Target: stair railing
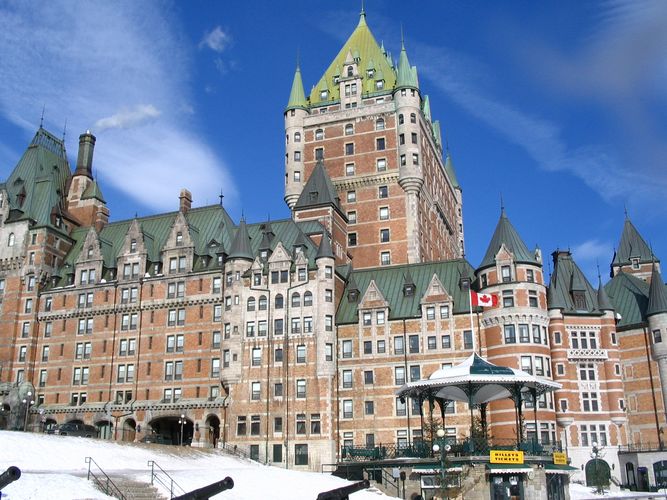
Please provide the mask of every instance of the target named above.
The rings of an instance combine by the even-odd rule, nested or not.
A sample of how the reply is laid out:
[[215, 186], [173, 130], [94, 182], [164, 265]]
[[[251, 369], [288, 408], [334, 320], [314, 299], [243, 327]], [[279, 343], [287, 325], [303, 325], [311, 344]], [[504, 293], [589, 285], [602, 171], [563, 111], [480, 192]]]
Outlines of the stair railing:
[[[89, 480], [92, 478], [94, 482], [105, 494], [116, 497], [120, 500], [127, 500], [126, 498], [115, 484], [94, 460], [90, 457], [85, 457], [85, 461], [88, 465], [87, 479]], [[95, 469], [92, 468], [94, 465]]]
[[164, 488], [169, 491], [170, 499], [186, 494], [185, 490], [179, 485], [174, 480], [171, 476], [154, 461], [148, 461], [148, 465], [151, 469], [151, 484], [154, 485], [156, 481]]

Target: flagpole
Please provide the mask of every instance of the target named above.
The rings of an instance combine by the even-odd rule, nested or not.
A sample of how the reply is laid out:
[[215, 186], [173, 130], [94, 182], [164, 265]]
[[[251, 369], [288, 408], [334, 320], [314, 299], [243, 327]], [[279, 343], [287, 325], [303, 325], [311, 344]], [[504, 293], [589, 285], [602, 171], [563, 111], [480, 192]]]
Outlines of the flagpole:
[[475, 345], [474, 322], [473, 324], [472, 302], [472, 297], [471, 288], [470, 284], [468, 288], [469, 294], [469, 306], [470, 304], [469, 311], [470, 323], [472, 342], [472, 348], [474, 354], [476, 352]]

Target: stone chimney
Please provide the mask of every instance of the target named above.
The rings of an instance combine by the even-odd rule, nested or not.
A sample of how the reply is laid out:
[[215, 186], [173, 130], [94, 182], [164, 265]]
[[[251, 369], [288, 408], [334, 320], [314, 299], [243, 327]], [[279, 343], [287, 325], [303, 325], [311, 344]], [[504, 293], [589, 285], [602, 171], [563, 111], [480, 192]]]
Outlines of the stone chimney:
[[192, 196], [189, 190], [183, 188], [180, 193], [179, 200], [179, 211], [183, 213], [187, 213], [190, 209], [192, 204]]
[[85, 133], [80, 135], [79, 140], [79, 146], [76, 169], [74, 175], [84, 175], [92, 179], [92, 165], [94, 149], [96, 138], [88, 129]]

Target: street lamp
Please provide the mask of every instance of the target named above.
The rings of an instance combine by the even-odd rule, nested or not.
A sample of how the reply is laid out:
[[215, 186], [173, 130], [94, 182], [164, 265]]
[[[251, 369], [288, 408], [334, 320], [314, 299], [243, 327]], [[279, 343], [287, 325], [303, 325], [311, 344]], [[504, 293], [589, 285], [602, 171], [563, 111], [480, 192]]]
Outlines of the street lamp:
[[184, 426], [186, 422], [184, 414], [181, 414], [179, 422], [180, 426], [180, 444], [182, 447], [183, 443], [183, 436]]
[[[444, 493], [449, 497], [449, 492], [447, 491], [446, 470], [446, 454], [450, 451], [451, 447], [448, 443], [443, 446], [437, 443], [432, 446], [434, 453], [440, 452], [441, 470], [441, 487]], [[443, 442], [445, 434], [445, 430], [441, 428], [437, 430], [436, 435], [439, 442]]]
[[603, 487], [601, 479], [599, 475], [599, 461], [600, 449], [597, 442], [592, 442], [592, 450], [590, 455], [594, 462], [594, 468], [596, 491], [599, 495], [603, 493]]
[[25, 398], [21, 401], [25, 406], [24, 432], [28, 431], [27, 430], [29, 411], [31, 406], [35, 404], [35, 402], [32, 398], [33, 395], [31, 391], [28, 391]]

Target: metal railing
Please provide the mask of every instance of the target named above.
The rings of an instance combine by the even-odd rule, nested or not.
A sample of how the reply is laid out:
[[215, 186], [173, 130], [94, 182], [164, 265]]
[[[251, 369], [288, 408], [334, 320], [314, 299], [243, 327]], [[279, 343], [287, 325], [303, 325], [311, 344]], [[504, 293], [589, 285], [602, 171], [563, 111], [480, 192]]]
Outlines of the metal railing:
[[219, 446], [219, 448], [229, 453], [243, 458], [250, 459], [250, 455], [249, 451], [248, 451], [243, 448], [236, 445], [230, 445], [229, 443], [225, 443]]
[[[121, 500], [126, 500], [126, 498], [116, 485], [94, 460], [90, 457], [85, 457], [85, 461], [88, 465], [87, 479], [89, 480], [92, 478], [94, 482], [101, 491], [108, 495], [113, 496]], [[96, 471], [92, 469], [92, 465], [96, 467]]]
[[[561, 442], [545, 442], [541, 443], [536, 440], [530, 440], [519, 443], [512, 439], [495, 438], [491, 439], [479, 438], [465, 438], [463, 439], [447, 439], [445, 443], [451, 445], [447, 456], [454, 457], [479, 456], [489, 455], [491, 450], [519, 450], [530, 456], [549, 456], [556, 451], [562, 451]], [[433, 458], [437, 455], [433, 452], [431, 443], [426, 441], [417, 441], [410, 444], [382, 444], [375, 446], [343, 446], [341, 452], [341, 459], [353, 461], [369, 461], [404, 458]]]
[[619, 445], [618, 450], [619, 453], [645, 452], [665, 451], [665, 445], [661, 443], [641, 443], [637, 444]]
[[171, 476], [154, 461], [148, 461], [148, 465], [151, 469], [151, 485], [155, 485], [156, 481], [164, 488], [169, 491], [170, 499], [186, 494], [186, 491], [179, 485], [174, 480]]

